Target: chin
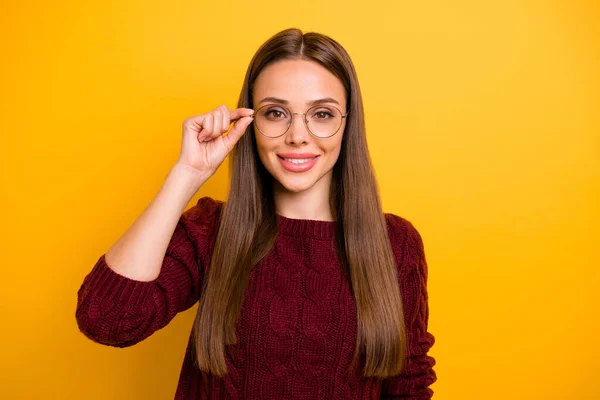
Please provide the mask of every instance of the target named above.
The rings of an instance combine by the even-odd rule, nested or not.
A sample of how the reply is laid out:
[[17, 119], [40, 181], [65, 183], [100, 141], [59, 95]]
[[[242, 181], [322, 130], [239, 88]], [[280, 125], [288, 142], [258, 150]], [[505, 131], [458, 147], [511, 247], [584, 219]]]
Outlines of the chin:
[[315, 182], [311, 179], [307, 178], [301, 179], [303, 178], [297, 179], [299, 178], [293, 179], [287, 179], [284, 177], [280, 179], [279, 178], [275, 178], [279, 185], [284, 189], [290, 192], [294, 192], [296, 193], [304, 191], [312, 187]]

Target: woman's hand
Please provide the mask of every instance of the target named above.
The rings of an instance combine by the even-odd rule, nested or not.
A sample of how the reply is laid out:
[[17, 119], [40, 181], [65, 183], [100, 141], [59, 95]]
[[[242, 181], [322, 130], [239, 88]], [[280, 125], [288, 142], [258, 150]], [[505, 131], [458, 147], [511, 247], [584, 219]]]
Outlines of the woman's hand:
[[[207, 113], [187, 118], [183, 123], [183, 132], [181, 153], [177, 163], [187, 168], [205, 175], [211, 176], [219, 167], [237, 142], [245, 132], [247, 127], [253, 120], [251, 116], [255, 110], [244, 108], [240, 108], [230, 111], [224, 104]], [[231, 121], [236, 121], [227, 135], [222, 135], [229, 130]]]

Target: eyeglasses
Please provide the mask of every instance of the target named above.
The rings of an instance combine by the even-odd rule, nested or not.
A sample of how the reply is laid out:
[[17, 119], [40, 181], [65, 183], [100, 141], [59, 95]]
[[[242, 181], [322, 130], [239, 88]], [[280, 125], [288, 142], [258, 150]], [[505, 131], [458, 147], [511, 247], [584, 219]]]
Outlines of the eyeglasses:
[[343, 114], [337, 107], [328, 105], [318, 105], [312, 107], [304, 113], [293, 113], [287, 108], [280, 105], [269, 104], [261, 107], [251, 116], [254, 118], [254, 124], [262, 135], [271, 138], [279, 137], [285, 134], [291, 126], [294, 114], [303, 115], [305, 124], [311, 134], [316, 137], [321, 138], [327, 138], [333, 136], [339, 131], [343, 120], [350, 113]]

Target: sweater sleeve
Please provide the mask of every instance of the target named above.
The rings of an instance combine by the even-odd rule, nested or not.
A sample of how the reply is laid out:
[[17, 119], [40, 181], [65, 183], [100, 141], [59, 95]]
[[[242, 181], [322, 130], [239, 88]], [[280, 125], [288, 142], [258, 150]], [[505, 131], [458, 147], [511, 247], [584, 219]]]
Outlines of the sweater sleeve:
[[217, 232], [213, 228], [221, 202], [204, 196], [194, 206], [183, 213], [178, 222], [167, 248], [158, 277], [152, 281], [138, 281], [118, 274], [107, 265], [105, 254], [101, 255], [90, 272], [86, 276], [77, 294], [76, 320], [80, 331], [93, 341], [103, 344], [118, 347], [127, 347], [140, 342], [168, 324], [176, 314], [193, 306], [199, 298], [206, 267], [209, 263], [212, 244], [211, 237]]
[[434, 392], [429, 386], [438, 380], [433, 367], [437, 361], [427, 353], [436, 341], [434, 337], [428, 330], [428, 318], [429, 314], [427, 285], [428, 269], [421, 235], [410, 222], [393, 214], [389, 214], [392, 246], [399, 264], [399, 278], [403, 302], [407, 339], [407, 348], [408, 352], [404, 369], [399, 375], [383, 380], [382, 384], [381, 399], [400, 399], [427, 400], [432, 398]]

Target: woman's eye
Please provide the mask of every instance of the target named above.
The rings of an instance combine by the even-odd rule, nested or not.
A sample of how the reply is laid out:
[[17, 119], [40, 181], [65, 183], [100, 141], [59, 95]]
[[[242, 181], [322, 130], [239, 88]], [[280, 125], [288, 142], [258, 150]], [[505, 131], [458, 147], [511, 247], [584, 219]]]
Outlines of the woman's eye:
[[278, 110], [271, 110], [267, 112], [267, 115], [270, 116], [277, 118], [281, 118], [283, 116], [283, 112], [282, 112]]
[[318, 111], [315, 113], [315, 117], [318, 119], [326, 119], [332, 117], [333, 115], [327, 111]]

